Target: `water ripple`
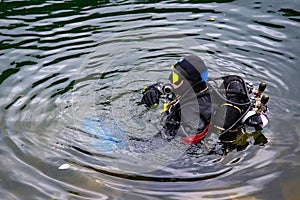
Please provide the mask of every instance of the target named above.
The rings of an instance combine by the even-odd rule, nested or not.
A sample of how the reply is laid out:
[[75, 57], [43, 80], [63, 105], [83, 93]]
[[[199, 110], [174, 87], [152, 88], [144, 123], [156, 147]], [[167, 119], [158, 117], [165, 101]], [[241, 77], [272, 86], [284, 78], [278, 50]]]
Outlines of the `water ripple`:
[[[0, 197], [7, 199], [122, 199], [193, 199], [204, 198], [223, 199], [264, 197], [268, 200], [274, 193], [264, 192], [267, 184], [279, 196], [287, 195], [274, 182], [282, 180], [282, 185], [286, 182], [292, 166], [298, 166], [297, 157], [299, 153], [299, 121], [298, 54], [299, 8], [291, 2], [287, 3], [252, 1], [248, 2], [232, 1], [143, 1], [73, 1], [0, 1], [0, 122], [0, 165], [9, 167], [0, 169]], [[101, 142], [117, 141], [118, 136], [102, 141], [100, 133], [82, 126], [83, 119], [101, 119], [107, 126], [107, 130], [138, 137], [147, 137], [157, 132], [163, 123], [158, 115], [159, 108], [150, 110], [138, 105], [141, 96], [140, 88], [157, 81], [167, 81], [170, 66], [179, 57], [192, 53], [201, 55], [209, 67], [211, 77], [232, 73], [239, 74], [249, 81], [265, 80], [268, 84], [267, 92], [271, 97], [269, 106], [271, 111], [270, 119], [271, 125], [265, 133], [270, 142], [264, 147], [251, 145], [244, 151], [232, 152], [225, 156], [207, 155], [209, 149], [200, 149], [197, 156], [178, 157], [184, 147], [172, 143], [165, 148], [149, 154], [139, 154], [123, 149], [103, 147]], [[217, 140], [217, 136], [213, 133], [206, 139], [208, 148]], [[71, 169], [59, 171], [58, 167], [67, 162]]]

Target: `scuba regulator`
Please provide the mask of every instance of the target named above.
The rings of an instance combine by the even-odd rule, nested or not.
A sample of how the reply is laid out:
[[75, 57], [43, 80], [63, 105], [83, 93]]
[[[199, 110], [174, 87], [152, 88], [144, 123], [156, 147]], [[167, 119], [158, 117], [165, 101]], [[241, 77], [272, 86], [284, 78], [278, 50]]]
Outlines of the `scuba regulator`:
[[253, 87], [253, 83], [249, 82], [251, 83], [247, 83], [248, 95], [252, 95], [250, 99], [251, 103], [251, 108], [242, 119], [241, 122], [244, 124], [254, 127], [256, 131], [262, 130], [268, 123], [267, 110], [268, 112], [267, 104], [269, 100], [269, 96], [262, 93], [265, 91], [267, 85], [265, 82], [261, 82], [259, 85], [258, 89], [254, 89]]
[[176, 98], [176, 96], [173, 91], [171, 84], [167, 83], [168, 84], [164, 84], [160, 82], [153, 85], [151, 86], [153, 87], [158, 91], [163, 98], [165, 102], [164, 101], [163, 108], [160, 112], [161, 113], [169, 113], [172, 107], [178, 102], [178, 98]]
[[172, 88], [171, 84], [164, 84], [160, 82], [158, 83], [153, 85], [155, 89], [157, 89], [163, 96], [164, 94], [166, 98], [169, 99], [169, 100], [174, 98], [173, 88]]

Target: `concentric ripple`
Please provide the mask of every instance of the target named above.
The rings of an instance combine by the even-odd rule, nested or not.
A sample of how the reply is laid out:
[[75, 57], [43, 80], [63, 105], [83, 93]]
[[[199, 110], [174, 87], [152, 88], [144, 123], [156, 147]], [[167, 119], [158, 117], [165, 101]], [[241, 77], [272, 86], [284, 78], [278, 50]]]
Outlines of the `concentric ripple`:
[[[0, 165], [0, 199], [8, 199], [245, 199], [271, 199], [275, 196], [282, 199], [291, 199], [298, 196], [297, 190], [299, 171], [299, 81], [298, 74], [299, 58], [299, 6], [296, 2], [260, 1], [154, 1], [18, 1], [0, 1]], [[174, 141], [166, 145], [162, 144], [153, 150], [145, 145], [137, 146], [141, 151], [134, 151], [127, 138], [148, 138], [159, 131], [164, 121], [159, 111], [161, 107], [149, 110], [140, 104], [141, 92], [144, 86], [157, 82], [167, 82], [170, 67], [179, 57], [196, 53], [204, 59], [209, 68], [211, 78], [226, 74], [237, 74], [258, 85], [260, 80], [268, 83], [267, 92], [270, 97], [270, 125], [264, 133], [269, 142], [264, 146], [254, 145], [252, 140], [246, 150], [229, 152], [226, 156], [208, 154], [218, 140], [217, 134], [211, 132], [205, 140], [205, 145], [191, 155], [186, 155], [187, 147]], [[58, 168], [65, 163], [71, 167], [64, 170]]]

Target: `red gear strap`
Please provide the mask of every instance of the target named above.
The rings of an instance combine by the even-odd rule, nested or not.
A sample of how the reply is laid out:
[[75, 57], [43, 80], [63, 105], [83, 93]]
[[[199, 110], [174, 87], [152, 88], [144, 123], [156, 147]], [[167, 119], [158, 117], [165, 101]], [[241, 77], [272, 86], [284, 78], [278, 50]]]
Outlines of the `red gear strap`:
[[191, 145], [196, 144], [205, 137], [208, 131], [209, 127], [209, 125], [207, 125], [203, 131], [201, 133], [194, 135], [183, 138], [180, 142], [183, 143], [187, 145]]

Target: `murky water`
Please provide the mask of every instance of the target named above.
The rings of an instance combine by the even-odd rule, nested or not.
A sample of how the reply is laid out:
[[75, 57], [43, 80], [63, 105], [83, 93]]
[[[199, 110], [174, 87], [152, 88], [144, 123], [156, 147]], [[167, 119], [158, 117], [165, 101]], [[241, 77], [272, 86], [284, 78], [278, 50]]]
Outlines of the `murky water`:
[[[299, 144], [300, 130], [299, 121], [300, 103], [298, 70], [299, 60], [299, 37], [300, 5], [298, 1], [161, 1], [4, 1], [0, 2], [0, 159], [0, 199], [199, 199], [298, 199], [300, 195], [298, 188], [300, 175]], [[202, 57], [208, 65], [212, 77], [227, 74], [239, 74], [247, 80], [256, 83], [264, 79], [268, 84], [267, 92], [270, 97], [270, 126], [263, 132], [269, 142], [263, 146], [249, 145], [244, 151], [233, 151], [225, 156], [207, 155], [209, 148], [216, 140], [216, 134], [212, 133], [206, 138], [206, 147], [201, 148], [196, 156], [183, 157], [184, 147], [173, 142], [152, 152], [141, 153], [129, 151], [122, 140], [122, 136], [147, 137], [156, 133], [162, 125], [159, 108], [148, 110], [139, 104], [142, 87], [158, 81], [166, 82], [169, 74], [169, 66], [180, 57], [188, 54], [196, 54]], [[69, 164], [70, 168], [64, 170], [58, 168], [63, 164]]]

